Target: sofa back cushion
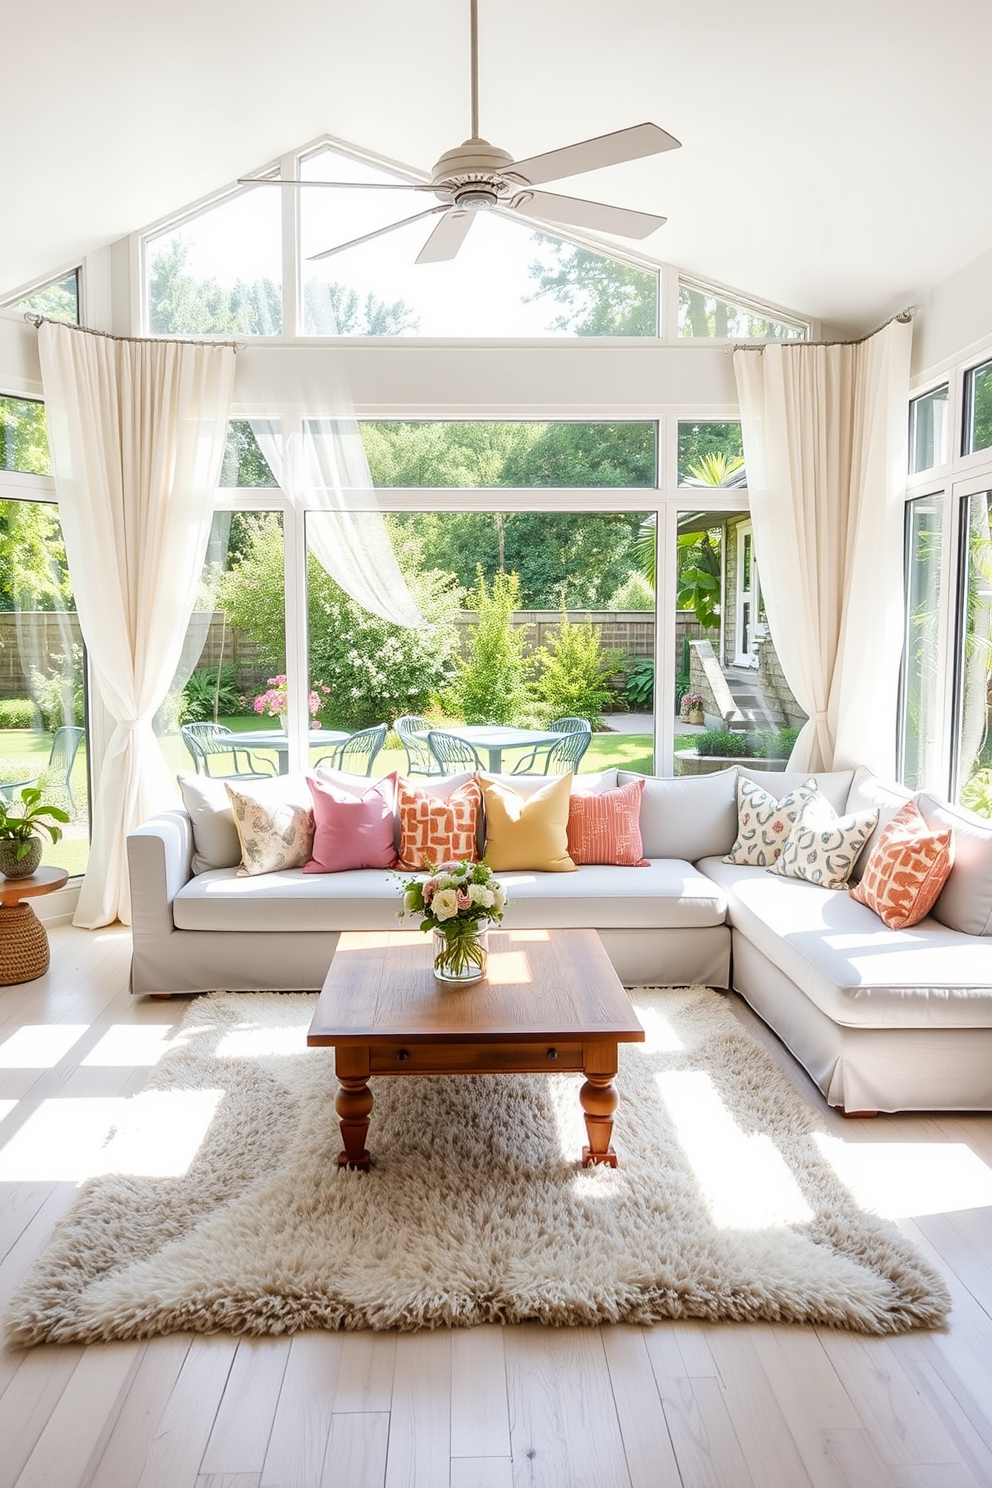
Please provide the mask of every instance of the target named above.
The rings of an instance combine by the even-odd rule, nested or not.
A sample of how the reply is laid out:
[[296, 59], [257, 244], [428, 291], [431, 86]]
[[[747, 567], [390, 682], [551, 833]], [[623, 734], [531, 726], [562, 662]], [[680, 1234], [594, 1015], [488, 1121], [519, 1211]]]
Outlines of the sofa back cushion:
[[992, 934], [992, 825], [963, 808], [953, 806], [927, 792], [922, 792], [915, 798], [928, 827], [939, 830], [949, 827], [953, 830], [954, 862], [946, 882], [931, 911], [933, 917], [948, 927], [971, 935], [986, 936]]
[[813, 779], [820, 793], [840, 816], [847, 812], [847, 801], [855, 776], [854, 770], [826, 771], [798, 770], [772, 771], [740, 766], [739, 773], [758, 784], [769, 793], [779, 798], [794, 790], [801, 788], [808, 780]]
[[648, 859], [671, 858], [693, 861], [706, 856], [725, 856], [735, 841], [737, 825], [736, 788], [737, 772], [735, 766], [711, 774], [662, 778], [618, 770], [618, 784], [623, 785], [640, 780], [645, 783], [641, 800], [640, 825], [643, 853]]

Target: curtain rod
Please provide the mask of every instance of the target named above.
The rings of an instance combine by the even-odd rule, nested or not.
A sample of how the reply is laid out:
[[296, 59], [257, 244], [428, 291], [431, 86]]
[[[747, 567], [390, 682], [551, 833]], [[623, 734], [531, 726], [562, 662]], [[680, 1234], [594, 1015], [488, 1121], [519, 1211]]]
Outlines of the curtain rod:
[[[774, 344], [786, 346], [852, 346], [863, 344], [891, 324], [898, 323], [904, 324], [912, 321], [916, 315], [918, 307], [912, 304], [870, 332], [861, 337], [834, 341], [813, 341], [775, 340]], [[752, 343], [736, 343], [725, 348], [729, 354], [741, 350], [763, 353], [765, 346]]]
[[64, 325], [70, 330], [123, 342], [141, 342], [151, 344], [185, 344], [199, 346], [229, 347], [236, 352], [246, 349], [246, 343], [226, 340], [197, 340], [190, 338], [160, 337], [128, 337], [60, 321], [56, 321], [49, 317], [26, 312], [23, 318], [37, 329], [44, 323]]

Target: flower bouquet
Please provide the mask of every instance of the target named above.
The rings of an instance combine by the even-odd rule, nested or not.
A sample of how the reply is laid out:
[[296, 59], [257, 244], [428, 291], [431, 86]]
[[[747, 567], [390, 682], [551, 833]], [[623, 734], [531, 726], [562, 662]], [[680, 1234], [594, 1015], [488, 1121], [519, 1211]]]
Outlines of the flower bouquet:
[[400, 919], [408, 915], [420, 915], [420, 930], [434, 932], [434, 976], [440, 981], [466, 983], [482, 980], [486, 973], [488, 924], [502, 920], [506, 896], [485, 862], [444, 862], [430, 869], [427, 879], [412, 878], [403, 882], [403, 908], [397, 912]]

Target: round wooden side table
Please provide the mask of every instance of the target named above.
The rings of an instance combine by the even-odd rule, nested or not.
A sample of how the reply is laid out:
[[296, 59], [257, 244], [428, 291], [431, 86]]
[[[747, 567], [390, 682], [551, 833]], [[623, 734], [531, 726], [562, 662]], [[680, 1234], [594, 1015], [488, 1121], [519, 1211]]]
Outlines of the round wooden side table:
[[49, 968], [50, 954], [47, 933], [28, 902], [29, 898], [54, 892], [65, 885], [69, 876], [67, 870], [52, 866], [41, 866], [33, 875], [20, 879], [0, 879], [0, 987], [39, 978]]

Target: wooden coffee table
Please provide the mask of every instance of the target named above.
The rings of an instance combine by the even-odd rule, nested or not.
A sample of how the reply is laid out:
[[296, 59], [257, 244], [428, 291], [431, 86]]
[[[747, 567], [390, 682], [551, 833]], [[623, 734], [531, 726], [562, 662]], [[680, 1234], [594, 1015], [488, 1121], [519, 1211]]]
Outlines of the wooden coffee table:
[[595, 931], [578, 929], [545, 931], [490, 931], [488, 979], [470, 987], [439, 987], [433, 976], [430, 938], [418, 931], [342, 933], [307, 1035], [308, 1046], [335, 1046], [339, 1091], [335, 1101], [344, 1147], [337, 1165], [367, 1170], [371, 1159], [365, 1144], [374, 1103], [369, 1081], [372, 1075], [582, 1072], [586, 1077], [579, 1094], [588, 1136], [583, 1163], [617, 1165], [611, 1142], [619, 1042], [643, 1042], [645, 1034]]

